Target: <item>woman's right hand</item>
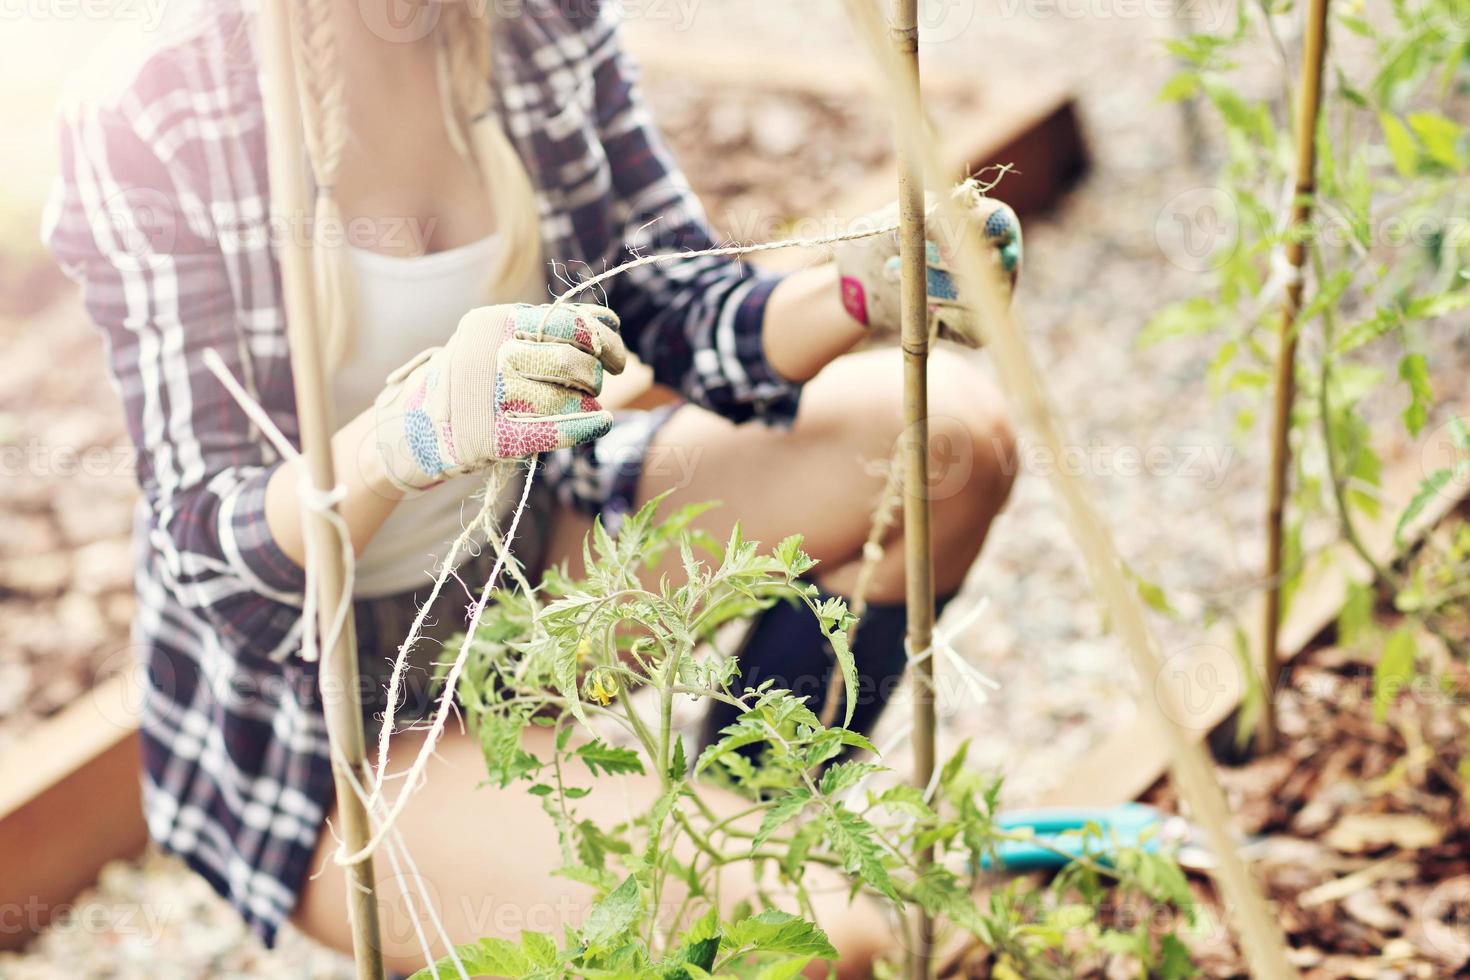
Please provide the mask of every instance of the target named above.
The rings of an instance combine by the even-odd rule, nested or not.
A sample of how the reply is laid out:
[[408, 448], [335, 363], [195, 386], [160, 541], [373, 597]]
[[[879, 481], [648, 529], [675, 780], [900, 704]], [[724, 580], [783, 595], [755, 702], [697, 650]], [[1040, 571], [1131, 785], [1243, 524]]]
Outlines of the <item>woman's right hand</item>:
[[426, 349], [391, 374], [374, 407], [376, 441], [391, 483], [402, 492], [422, 490], [445, 480], [481, 469], [497, 460], [527, 456], [580, 444], [606, 434], [613, 418], [597, 401], [605, 372], [621, 373], [627, 358], [616, 315], [602, 306], [570, 303], [555, 307], [520, 304], [482, 307], [466, 314], [445, 346]]

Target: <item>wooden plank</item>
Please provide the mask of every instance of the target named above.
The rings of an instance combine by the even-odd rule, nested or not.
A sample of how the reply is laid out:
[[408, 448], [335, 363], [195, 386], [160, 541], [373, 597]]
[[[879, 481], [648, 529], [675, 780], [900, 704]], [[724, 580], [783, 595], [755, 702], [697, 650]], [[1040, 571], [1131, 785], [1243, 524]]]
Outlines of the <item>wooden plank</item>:
[[[624, 31], [624, 48], [636, 59], [644, 73], [654, 79], [675, 79], [700, 87], [749, 91], [794, 91], [821, 97], [843, 98], [866, 97], [873, 81], [864, 58], [814, 53], [810, 49], [794, 52], [747, 44], [706, 44], [670, 43], [667, 29], [649, 28]], [[975, 88], [981, 84], [971, 75], [944, 66], [925, 70], [925, 90]]]
[[[1038, 79], [1035, 84], [994, 92], [965, 125], [953, 127], [943, 135], [943, 164], [957, 181], [997, 165], [1008, 164], [1014, 168], [995, 189], [995, 196], [1007, 202], [1022, 218], [1046, 211], [1087, 171], [1088, 157], [1072, 91], [1063, 84]], [[849, 191], [837, 213], [861, 214], [891, 201], [896, 164], [891, 163]]]
[[[1136, 799], [1165, 774], [1169, 761], [1168, 745], [1149, 717], [1142, 714], [1088, 751], [1039, 802], [1048, 806], [1110, 806]], [[1157, 684], [1173, 684], [1187, 715], [1172, 720], [1201, 740], [1229, 717], [1239, 705], [1247, 688], [1230, 626], [1223, 625], [1210, 631], [1203, 642], [1169, 657]], [[1306, 569], [1281, 629], [1281, 650], [1288, 661], [1334, 622], [1351, 585], [1371, 581], [1371, 570], [1347, 544], [1339, 542], [1325, 550]], [[1388, 465], [1383, 485], [1383, 506], [1378, 520], [1357, 519], [1365, 548], [1381, 565], [1392, 561], [1396, 553], [1393, 531], [1398, 517], [1426, 475], [1426, 461], [1437, 460], [1440, 466], [1457, 457], [1446, 429], [1442, 427]], [[1464, 501], [1467, 487], [1447, 487], [1446, 492], [1435, 498], [1405, 534], [1405, 540], [1419, 540]], [[1252, 651], [1260, 650], [1262, 596], [1256, 595], [1239, 610], [1235, 621], [1243, 624]], [[1470, 400], [1460, 404], [1457, 416], [1470, 415]]]
[[142, 814], [136, 683], [126, 675], [109, 680], [30, 732], [0, 755], [0, 855], [6, 855], [5, 870], [0, 876], [0, 909], [8, 910], [8, 916], [0, 925], [0, 949], [18, 949], [96, 878], [98, 871], [111, 860], [136, 856], [144, 850], [147, 836]]

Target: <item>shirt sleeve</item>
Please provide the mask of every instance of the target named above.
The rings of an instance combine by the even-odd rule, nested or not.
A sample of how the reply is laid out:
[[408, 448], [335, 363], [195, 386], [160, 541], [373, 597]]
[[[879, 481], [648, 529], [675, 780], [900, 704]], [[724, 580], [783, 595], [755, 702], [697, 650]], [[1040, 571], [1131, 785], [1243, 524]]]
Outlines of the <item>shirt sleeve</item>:
[[[759, 272], [731, 257], [696, 257], [648, 264], [613, 278], [607, 285], [607, 305], [620, 316], [629, 346], [651, 367], [658, 381], [680, 390], [690, 400], [737, 422], [754, 419], [788, 425], [795, 417], [801, 386], [779, 376], [768, 361], [761, 333], [768, 299], [781, 277]], [[604, 4], [590, 29], [596, 124], [611, 170], [615, 244], [606, 264], [609, 268], [641, 254], [706, 250], [716, 246], [700, 205], [657, 130], [636, 87], [638, 69], [621, 46], [617, 24], [619, 4]]]
[[[212, 348], [259, 399], [260, 392], [240, 324], [220, 240], [190, 184], [191, 169], [176, 147], [161, 139], [145, 142], [123, 107], [80, 106], [67, 111], [61, 126], [61, 167], [44, 219], [43, 238], [66, 273], [81, 285], [86, 311], [104, 335], [138, 461], [137, 476], [147, 509], [153, 573], [179, 604], [202, 615], [233, 654], [282, 660], [299, 649], [303, 570], [282, 552], [267, 527], [264, 510], [265, 486], [280, 460], [203, 362], [203, 351]], [[286, 416], [284, 431], [294, 431], [294, 403], [272, 406], [270, 397], [261, 402]]]

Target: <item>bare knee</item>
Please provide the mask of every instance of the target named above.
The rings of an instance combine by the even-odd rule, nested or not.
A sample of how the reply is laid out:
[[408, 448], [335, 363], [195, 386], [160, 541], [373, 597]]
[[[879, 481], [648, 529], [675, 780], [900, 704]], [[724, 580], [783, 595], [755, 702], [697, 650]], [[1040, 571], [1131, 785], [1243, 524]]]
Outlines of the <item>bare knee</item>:
[[940, 591], [958, 590], [980, 550], [992, 521], [1005, 505], [1016, 477], [1018, 458], [1016, 437], [1006, 408], [994, 386], [971, 361], [958, 354], [935, 357], [931, 365], [930, 490], [934, 528], [936, 584]]

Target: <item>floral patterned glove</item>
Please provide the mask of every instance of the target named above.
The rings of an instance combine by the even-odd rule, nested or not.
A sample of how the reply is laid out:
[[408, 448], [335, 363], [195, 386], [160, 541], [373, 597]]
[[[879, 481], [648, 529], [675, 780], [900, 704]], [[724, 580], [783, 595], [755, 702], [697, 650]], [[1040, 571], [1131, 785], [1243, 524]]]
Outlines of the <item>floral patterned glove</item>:
[[547, 307], [519, 304], [481, 307], [466, 314], [445, 346], [426, 349], [392, 373], [375, 403], [377, 442], [393, 485], [404, 491], [425, 489], [444, 480], [484, 468], [496, 460], [547, 452], [599, 438], [611, 428], [612, 417], [597, 401], [605, 372], [621, 373], [627, 358], [616, 315], [601, 306], [568, 303], [554, 309], [546, 320]]
[[[900, 330], [899, 240], [896, 232], [838, 244], [835, 257], [839, 272], [843, 305], [851, 316], [877, 334], [896, 333]], [[998, 267], [1006, 273], [1013, 288], [1023, 254], [1020, 223], [1008, 205], [983, 195], [975, 181], [965, 181], [953, 190], [972, 220], [981, 227], [984, 238], [994, 246]], [[972, 322], [968, 310], [959, 303], [956, 289], [943, 248], [932, 239], [927, 244], [927, 285], [931, 331], [937, 329], [938, 335], [970, 347], [981, 345], [980, 327]], [[899, 211], [897, 203], [862, 220], [877, 227], [897, 221]], [[929, 200], [931, 213], [935, 202], [931, 194]]]

